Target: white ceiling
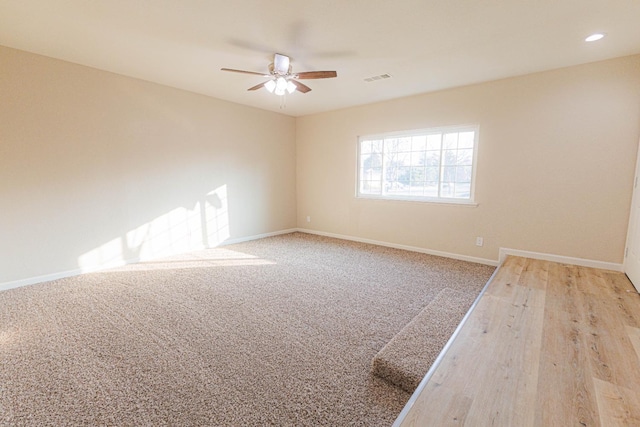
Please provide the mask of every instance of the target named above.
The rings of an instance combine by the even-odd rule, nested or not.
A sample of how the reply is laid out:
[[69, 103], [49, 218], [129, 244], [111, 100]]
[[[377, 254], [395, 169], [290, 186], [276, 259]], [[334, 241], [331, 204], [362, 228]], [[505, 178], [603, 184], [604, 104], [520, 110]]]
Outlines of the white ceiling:
[[[640, 0], [268, 0], [0, 0], [0, 45], [16, 48], [247, 105], [295, 116], [304, 115], [534, 72], [640, 53]], [[248, 93], [246, 89], [263, 81], [261, 77], [219, 71], [223, 67], [265, 72], [274, 52], [292, 56], [293, 71], [336, 70], [339, 78], [305, 81], [313, 90], [307, 94], [297, 93], [287, 96], [285, 109], [280, 109], [280, 98], [263, 90]], [[599, 42], [585, 43], [582, 39], [594, 32], [606, 32], [608, 36]], [[365, 78], [385, 73], [392, 74], [392, 79], [364, 82]]]

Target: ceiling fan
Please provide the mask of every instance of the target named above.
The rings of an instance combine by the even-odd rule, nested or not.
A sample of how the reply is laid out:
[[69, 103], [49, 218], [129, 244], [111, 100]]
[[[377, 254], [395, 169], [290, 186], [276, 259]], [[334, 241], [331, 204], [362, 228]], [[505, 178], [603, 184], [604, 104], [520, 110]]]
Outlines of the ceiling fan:
[[269, 74], [249, 71], [226, 68], [221, 68], [222, 71], [227, 71], [247, 74], [258, 75], [270, 79], [248, 89], [248, 91], [253, 91], [265, 87], [268, 91], [277, 95], [283, 95], [287, 92], [292, 93], [296, 90], [305, 93], [311, 91], [311, 88], [295, 79], [315, 79], [332, 78], [337, 77], [337, 71], [313, 71], [294, 73], [288, 56], [275, 53], [273, 62], [268, 66]]

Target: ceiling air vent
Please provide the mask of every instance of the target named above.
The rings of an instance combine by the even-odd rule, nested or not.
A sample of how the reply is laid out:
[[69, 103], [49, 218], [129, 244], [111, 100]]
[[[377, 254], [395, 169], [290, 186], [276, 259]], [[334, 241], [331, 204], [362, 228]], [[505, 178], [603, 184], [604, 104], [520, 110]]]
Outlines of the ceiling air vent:
[[364, 81], [369, 82], [386, 79], [388, 79], [392, 77], [390, 74], [380, 74], [382, 75], [378, 75], [370, 77], [364, 79]]

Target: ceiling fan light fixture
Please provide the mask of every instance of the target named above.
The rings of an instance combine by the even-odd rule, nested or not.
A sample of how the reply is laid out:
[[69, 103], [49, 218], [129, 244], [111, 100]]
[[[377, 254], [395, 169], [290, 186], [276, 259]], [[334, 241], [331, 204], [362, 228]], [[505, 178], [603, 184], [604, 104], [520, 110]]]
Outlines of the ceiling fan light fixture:
[[278, 89], [285, 90], [288, 82], [287, 82], [286, 78], [282, 77], [278, 77], [276, 80], [276, 89]]
[[290, 95], [291, 94], [296, 90], [296, 86], [295, 85], [292, 81], [288, 81], [287, 84], [287, 91]]
[[286, 78], [282, 77], [278, 77], [275, 82], [275, 88], [274, 93], [277, 95], [284, 95], [286, 90], [287, 90], [288, 82]]
[[273, 80], [268, 80], [264, 85], [265, 88], [271, 93], [273, 93], [276, 87], [276, 82]]

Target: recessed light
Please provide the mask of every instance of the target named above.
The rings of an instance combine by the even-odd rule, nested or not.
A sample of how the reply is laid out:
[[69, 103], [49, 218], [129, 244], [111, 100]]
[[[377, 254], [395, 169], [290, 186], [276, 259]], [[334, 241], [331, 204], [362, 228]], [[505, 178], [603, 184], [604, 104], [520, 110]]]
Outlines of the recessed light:
[[604, 33], [595, 33], [585, 38], [586, 43], [587, 42], [591, 42], [596, 41], [601, 39], [606, 36], [605, 35]]

